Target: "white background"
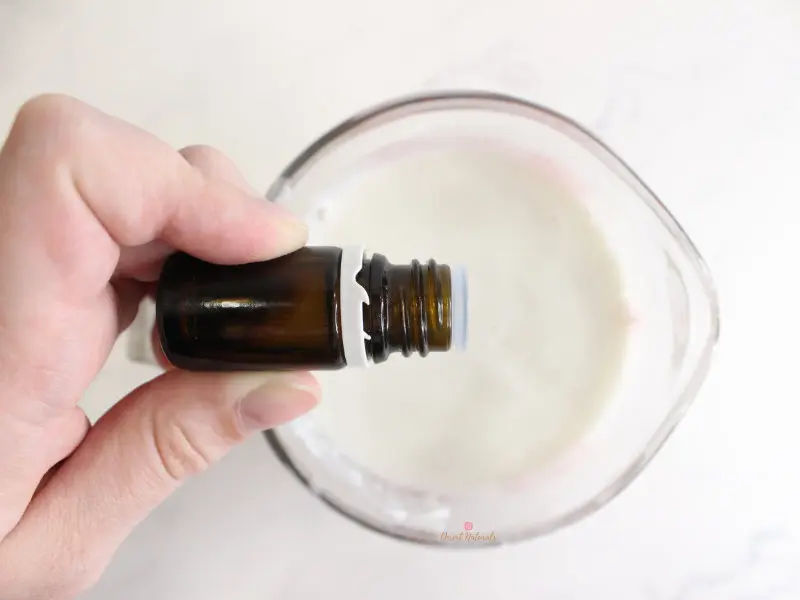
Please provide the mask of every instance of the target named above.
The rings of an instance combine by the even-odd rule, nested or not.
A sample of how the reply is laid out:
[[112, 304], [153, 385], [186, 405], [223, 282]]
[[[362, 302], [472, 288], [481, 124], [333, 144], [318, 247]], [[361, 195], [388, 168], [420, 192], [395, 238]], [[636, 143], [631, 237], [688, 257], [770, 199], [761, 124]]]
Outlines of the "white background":
[[[280, 468], [260, 438], [252, 439], [205, 475], [186, 485], [135, 532], [88, 599], [305, 599], [336, 593], [351, 600], [423, 598], [678, 600], [788, 600], [800, 597], [800, 437], [795, 423], [800, 416], [797, 336], [800, 331], [800, 209], [800, 4], [793, 1], [481, 0], [348, 0], [114, 1], [0, 0], [0, 131], [26, 96], [45, 91], [68, 92], [148, 129], [177, 146], [199, 143], [216, 145], [231, 155], [258, 189], [265, 189], [285, 163], [320, 133], [354, 111], [391, 96], [434, 87], [485, 87], [525, 96], [561, 110], [599, 132], [660, 195], [704, 253], [717, 282], [722, 308], [722, 335], [711, 376], [685, 421], [653, 464], [633, 486], [599, 514], [555, 536], [519, 546], [466, 554], [408, 546], [360, 530], [317, 503]], [[119, 346], [83, 403], [94, 417], [153, 372], [130, 364]]]

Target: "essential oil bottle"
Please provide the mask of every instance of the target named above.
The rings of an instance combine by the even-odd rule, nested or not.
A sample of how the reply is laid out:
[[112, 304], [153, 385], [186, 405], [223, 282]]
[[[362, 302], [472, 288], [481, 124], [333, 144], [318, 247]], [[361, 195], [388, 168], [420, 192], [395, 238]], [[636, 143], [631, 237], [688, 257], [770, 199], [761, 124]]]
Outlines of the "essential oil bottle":
[[233, 266], [215, 265], [179, 252], [168, 258], [160, 276], [156, 299], [156, 322], [162, 348], [169, 362], [181, 369], [199, 371], [264, 370], [327, 370], [385, 362], [393, 352], [406, 356], [466, 348], [467, 331], [467, 287], [465, 270], [429, 261], [423, 264], [415, 260], [406, 265], [394, 265], [380, 253], [367, 257], [362, 247], [306, 247], [270, 261]]

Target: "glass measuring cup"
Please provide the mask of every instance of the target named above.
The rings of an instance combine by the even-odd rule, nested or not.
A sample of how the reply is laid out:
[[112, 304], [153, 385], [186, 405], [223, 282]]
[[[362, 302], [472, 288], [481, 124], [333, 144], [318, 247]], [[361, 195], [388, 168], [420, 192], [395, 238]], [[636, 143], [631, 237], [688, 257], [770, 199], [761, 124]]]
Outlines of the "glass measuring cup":
[[[486, 544], [509, 543], [548, 533], [591, 514], [621, 492], [649, 462], [684, 415], [705, 378], [718, 332], [718, 307], [712, 280], [697, 250], [670, 213], [638, 176], [594, 135], [570, 119], [544, 107], [512, 97], [484, 92], [454, 92], [414, 96], [391, 101], [363, 112], [325, 134], [294, 160], [272, 186], [267, 196], [311, 220], [324, 217], [319, 201], [357, 167], [404, 152], [414, 152], [419, 143], [498, 144], [547, 162], [578, 188], [594, 222], [608, 239], [620, 261], [628, 299], [638, 324], [614, 396], [614, 407], [574, 445], [526, 477], [503, 486], [456, 493], [412, 488], [383, 478], [349, 458], [317, 428], [312, 414], [266, 435], [282, 461], [312, 493], [340, 513], [369, 528], [405, 540], [463, 548], [482, 547], [483, 543], [453, 545], [448, 533], [468, 529], [484, 532]], [[403, 385], [403, 381], [387, 381], [386, 385]], [[480, 223], [476, 222], [474, 234], [480, 236]]]

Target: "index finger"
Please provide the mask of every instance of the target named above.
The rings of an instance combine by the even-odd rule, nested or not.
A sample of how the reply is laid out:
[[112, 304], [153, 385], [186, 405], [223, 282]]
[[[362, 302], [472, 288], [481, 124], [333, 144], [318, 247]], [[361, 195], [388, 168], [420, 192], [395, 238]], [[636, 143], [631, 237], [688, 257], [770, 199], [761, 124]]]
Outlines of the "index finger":
[[[4, 197], [0, 222], [0, 258], [5, 264], [10, 256], [16, 265], [23, 265], [27, 282], [44, 284], [64, 276], [84, 284], [104, 285], [113, 273], [120, 246], [139, 246], [158, 239], [207, 261], [230, 264], [270, 259], [303, 246], [308, 235], [305, 226], [280, 207], [224, 181], [208, 179], [171, 147], [144, 131], [71, 98], [60, 96], [43, 96], [28, 102], [19, 113], [0, 158], [0, 197]], [[3, 271], [10, 279], [13, 269]]]

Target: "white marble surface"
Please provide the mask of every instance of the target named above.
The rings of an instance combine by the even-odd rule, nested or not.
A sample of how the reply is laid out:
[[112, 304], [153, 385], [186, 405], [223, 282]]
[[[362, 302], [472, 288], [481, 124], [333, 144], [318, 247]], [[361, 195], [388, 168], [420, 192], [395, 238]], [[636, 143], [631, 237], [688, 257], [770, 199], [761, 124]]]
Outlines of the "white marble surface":
[[[429, 87], [480, 86], [520, 94], [550, 105], [596, 129], [655, 188], [698, 244], [716, 277], [722, 306], [722, 337], [712, 374], [685, 421], [653, 464], [633, 486], [599, 514], [559, 534], [520, 546], [466, 554], [420, 549], [356, 529], [311, 498], [280, 468], [260, 439], [252, 439], [207, 474], [188, 484], [148, 519], [120, 551], [102, 581], [86, 598], [301, 599], [339, 593], [350, 599], [455, 598], [669, 600], [788, 600], [800, 597], [800, 434], [800, 385], [797, 378], [800, 288], [796, 283], [800, 253], [798, 194], [800, 187], [800, 6], [793, 0], [748, 1], [528, 0], [407, 0], [391, 4], [372, 0], [210, 1], [0, 0], [0, 131], [26, 96], [43, 91], [69, 92], [151, 130], [177, 146], [200, 142], [216, 145], [235, 157], [255, 186], [265, 189], [280, 168], [309, 141], [350, 112], [387, 97]], [[95, 416], [153, 372], [128, 362], [119, 346], [83, 402]]]

